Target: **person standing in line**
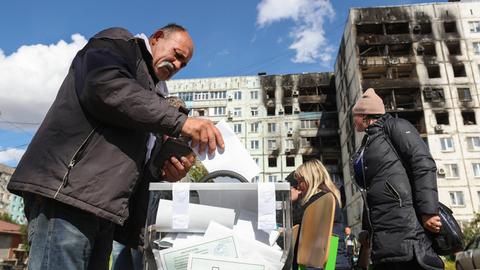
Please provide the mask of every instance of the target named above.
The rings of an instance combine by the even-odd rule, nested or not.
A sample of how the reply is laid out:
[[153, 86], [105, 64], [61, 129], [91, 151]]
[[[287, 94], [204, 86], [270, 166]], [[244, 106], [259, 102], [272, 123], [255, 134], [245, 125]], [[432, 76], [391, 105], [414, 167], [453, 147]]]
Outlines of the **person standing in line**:
[[[193, 41], [185, 28], [176, 24], [169, 24], [155, 31], [146, 42], [122, 28], [110, 28], [97, 33], [76, 55], [52, 105], [22, 158], [8, 185], [10, 192], [24, 197], [30, 246], [29, 269], [101, 269], [107, 269], [113, 239], [129, 247], [137, 247], [140, 242], [139, 236], [147, 210], [148, 200], [148, 183], [145, 179], [145, 162], [153, 146], [151, 133], [177, 137], [181, 135], [191, 138], [192, 146], [199, 146], [199, 151], [213, 153], [217, 147], [224, 148], [224, 143], [221, 134], [211, 121], [187, 116], [176, 108], [169, 105], [158, 85], [169, 79], [188, 64], [193, 55]], [[171, 158], [163, 166], [161, 177], [168, 181], [177, 181], [183, 177], [193, 164], [194, 157]]]
[[355, 235], [351, 232], [351, 228], [347, 225], [344, 230], [345, 234], [346, 254], [347, 258], [348, 257], [351, 264], [353, 267], [356, 263], [356, 256], [358, 256], [358, 241]]
[[404, 119], [396, 118], [385, 112], [385, 108], [382, 100], [373, 89], [367, 89], [352, 109], [356, 132], [365, 132], [361, 146], [353, 158], [353, 165], [355, 176], [355, 180], [361, 190], [364, 201], [364, 209], [362, 221], [362, 229], [368, 231], [369, 235], [365, 244], [371, 246], [371, 259], [376, 270], [415, 269], [428, 269], [435, 270], [444, 268], [443, 262], [432, 248], [432, 243], [427, 234], [440, 232], [441, 224], [438, 214], [439, 205], [436, 178], [436, 165], [425, 144], [414, 126]]

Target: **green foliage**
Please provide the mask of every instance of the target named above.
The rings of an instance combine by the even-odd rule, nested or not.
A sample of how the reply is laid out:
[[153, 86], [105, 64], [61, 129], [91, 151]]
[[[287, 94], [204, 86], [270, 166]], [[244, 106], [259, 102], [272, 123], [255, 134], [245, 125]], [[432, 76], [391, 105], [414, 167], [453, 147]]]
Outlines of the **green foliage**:
[[190, 169], [188, 173], [190, 178], [192, 182], [199, 182], [204, 176], [208, 174], [208, 172], [207, 170], [201, 162], [197, 160], [193, 166]]
[[453, 260], [454, 261], [450, 260], [444, 260], [445, 268], [445, 270], [453, 270], [457, 269], [455, 267], [455, 261]]
[[0, 220], [1, 220], [11, 223], [18, 224], [18, 223], [14, 221], [10, 214], [6, 213], [1, 213], [0, 216]]
[[27, 250], [27, 253], [29, 249], [28, 240], [28, 226], [25, 224], [19, 224], [18, 222], [14, 221], [11, 215], [7, 213], [3, 213], [1, 214], [0, 215], [0, 220], [1, 220], [15, 224], [21, 225], [20, 226], [20, 232], [22, 236], [22, 242]]
[[480, 234], [480, 213], [475, 213], [473, 220], [463, 226], [462, 231], [464, 235], [465, 246], [466, 245], [477, 235]]

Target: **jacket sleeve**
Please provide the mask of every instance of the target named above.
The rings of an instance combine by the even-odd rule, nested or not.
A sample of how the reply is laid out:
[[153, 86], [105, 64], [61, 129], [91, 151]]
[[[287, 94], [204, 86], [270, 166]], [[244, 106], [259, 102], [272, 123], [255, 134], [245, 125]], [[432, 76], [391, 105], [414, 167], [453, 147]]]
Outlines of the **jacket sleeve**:
[[436, 176], [436, 165], [426, 145], [421, 138], [415, 127], [406, 120], [397, 118], [390, 121], [391, 125], [386, 125], [388, 133], [395, 149], [403, 161], [404, 166], [408, 166], [407, 171], [409, 175], [412, 188], [414, 203], [415, 208], [418, 214], [438, 214], [438, 196]]
[[106, 48], [89, 48], [78, 61], [74, 62], [76, 74], [76, 89], [82, 107], [92, 116], [102, 122], [112, 125], [123, 127], [167, 134], [173, 136], [179, 135], [187, 116], [179, 111], [155, 92], [141, 86], [134, 77], [132, 69], [125, 58]]

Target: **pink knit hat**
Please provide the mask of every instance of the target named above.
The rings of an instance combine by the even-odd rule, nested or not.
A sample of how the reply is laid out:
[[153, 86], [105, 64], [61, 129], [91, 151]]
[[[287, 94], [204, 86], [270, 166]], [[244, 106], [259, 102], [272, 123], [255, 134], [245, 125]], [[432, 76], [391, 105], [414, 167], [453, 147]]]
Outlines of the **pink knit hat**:
[[358, 100], [353, 108], [353, 114], [369, 114], [367, 115], [376, 114], [385, 114], [385, 108], [382, 100], [375, 92], [373, 88], [368, 88], [364, 93], [360, 99]]

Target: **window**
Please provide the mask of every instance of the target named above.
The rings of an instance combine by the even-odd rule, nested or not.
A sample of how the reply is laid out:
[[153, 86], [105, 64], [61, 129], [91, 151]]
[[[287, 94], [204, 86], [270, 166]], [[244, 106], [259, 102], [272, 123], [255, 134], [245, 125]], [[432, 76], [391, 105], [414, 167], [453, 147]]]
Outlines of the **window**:
[[209, 98], [209, 93], [207, 92], [195, 92], [193, 95], [193, 100], [208, 100]]
[[258, 116], [258, 107], [252, 107], [251, 110], [251, 116]]
[[472, 43], [473, 47], [474, 54], [479, 55], [480, 55], [480, 42], [474, 42]]
[[286, 134], [293, 132], [293, 123], [291, 122], [285, 122], [285, 131], [288, 133]]
[[179, 94], [178, 92], [178, 97], [183, 100], [186, 101], [192, 101], [193, 99], [193, 92], [180, 92]]
[[259, 165], [259, 158], [253, 158], [256, 164]]
[[466, 72], [465, 67], [463, 63], [459, 63], [461, 64], [452, 64], [453, 74], [454, 72], [454, 77], [466, 77]]
[[451, 137], [448, 137], [444, 138], [440, 138], [441, 150], [444, 151], [449, 152], [454, 151], [453, 139]]
[[214, 116], [219, 115], [225, 115], [226, 110], [225, 107], [214, 107], [210, 109], [213, 109], [213, 114]]
[[456, 22], [454, 21], [450, 22], [444, 22], [444, 27], [445, 33], [457, 33], [457, 29]]
[[277, 143], [275, 139], [269, 139], [267, 142], [268, 150], [276, 150], [277, 148]]
[[461, 50], [460, 41], [456, 40], [452, 41], [450, 41], [446, 42], [447, 50], [448, 48], [449, 55], [461, 55]]
[[277, 157], [269, 157], [268, 160], [268, 167], [277, 167]]
[[253, 179], [254, 184], [255, 183], [259, 182], [259, 176], [255, 176]]
[[226, 91], [214, 91], [216, 92], [211, 92], [210, 95], [210, 99], [216, 100], [221, 99], [226, 99]]
[[319, 120], [301, 120], [301, 128], [304, 129], [313, 129], [317, 128], [317, 121]]
[[285, 151], [289, 151], [293, 149], [294, 149], [293, 139], [288, 139], [286, 140], [285, 141]]
[[448, 112], [439, 112], [434, 114], [436, 119], [437, 125], [449, 125], [449, 116]]
[[449, 192], [450, 197], [451, 201], [451, 205], [454, 206], [464, 206], [464, 195], [462, 191], [451, 191], [453, 192]]
[[269, 175], [268, 180], [270, 182], [277, 182], [277, 175]]
[[240, 91], [235, 91], [234, 94], [234, 99], [237, 100], [241, 100], [242, 98], [242, 92]]
[[259, 128], [259, 123], [257, 122], [253, 123], [251, 123], [250, 126], [250, 131], [253, 133], [257, 133]]
[[475, 177], [480, 177], [480, 163], [472, 163], [472, 167], [474, 174]]
[[472, 33], [480, 33], [480, 21], [471, 21], [470, 23], [469, 21], [470, 31]]
[[237, 134], [242, 132], [242, 124], [234, 124], [234, 132], [237, 133]]
[[417, 46], [417, 53], [418, 55], [427, 56], [435, 56], [437, 55], [436, 52], [435, 44], [433, 43], [422, 43]]
[[250, 91], [250, 98], [255, 100], [258, 99], [258, 91]]
[[273, 133], [276, 132], [276, 123], [268, 123], [268, 131], [269, 133]]
[[295, 167], [295, 157], [291, 157], [287, 156], [286, 159], [286, 166], [289, 167]]
[[426, 66], [427, 70], [428, 77], [431, 78], [439, 78], [441, 77], [439, 65], [429, 65], [431, 66]]
[[467, 144], [468, 150], [473, 151], [480, 151], [480, 137], [467, 137]]
[[259, 148], [259, 141], [257, 140], [254, 140], [250, 141], [250, 148], [253, 150], [258, 150]]
[[476, 120], [474, 111], [462, 111], [461, 113], [463, 120], [463, 124], [466, 125], [476, 125]]
[[457, 178], [459, 177], [458, 166], [457, 164], [446, 164], [444, 165], [445, 169], [445, 177], [448, 178]]
[[234, 115], [236, 117], [240, 117], [242, 116], [242, 112], [241, 108], [234, 108], [233, 116]]
[[472, 101], [472, 97], [469, 88], [457, 88], [458, 95], [459, 97], [459, 101], [462, 102], [470, 102]]

